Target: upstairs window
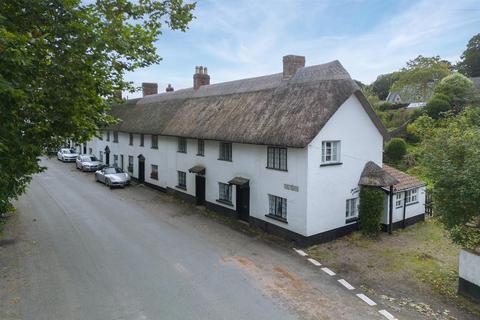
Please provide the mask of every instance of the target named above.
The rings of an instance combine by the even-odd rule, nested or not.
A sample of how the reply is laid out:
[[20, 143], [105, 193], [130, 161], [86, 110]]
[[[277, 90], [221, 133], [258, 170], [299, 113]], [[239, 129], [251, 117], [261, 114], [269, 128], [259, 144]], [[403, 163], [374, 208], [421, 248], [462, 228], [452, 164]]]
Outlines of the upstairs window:
[[118, 155], [114, 155], [113, 158], [114, 156], [113, 163], [114, 161], [113, 165], [116, 167], [118, 167], [118, 158], [119, 160]]
[[158, 149], [158, 135], [152, 135], [151, 138], [151, 148], [154, 149]]
[[140, 134], [140, 146], [143, 147], [144, 145], [144, 134]]
[[273, 147], [268, 147], [267, 150], [267, 168], [272, 169], [287, 171], [287, 148]]
[[129, 145], [133, 145], [133, 141], [134, 137], [133, 138], [133, 133], [129, 133]]
[[187, 140], [184, 138], [178, 138], [178, 144], [177, 151], [181, 153], [187, 153]]
[[232, 144], [230, 143], [224, 142], [220, 142], [219, 145], [219, 160], [228, 161], [232, 161]]
[[197, 142], [197, 156], [204, 156], [204, 140], [199, 139]]
[[358, 213], [359, 212], [358, 208], [359, 204], [359, 198], [354, 198], [350, 199], [347, 199], [346, 202], [346, 218], [347, 222], [352, 222], [358, 219]]
[[110, 141], [110, 131], [106, 131], [106, 141]]
[[115, 131], [113, 133], [113, 141], [114, 143], [118, 143], [118, 133], [119, 132]]
[[231, 185], [219, 182], [219, 202], [223, 202], [229, 204], [233, 203], [232, 202], [232, 187]]
[[178, 183], [177, 187], [186, 190], [186, 172], [181, 171], [177, 171], [178, 179]]
[[151, 171], [150, 178], [153, 179], [158, 180], [158, 165], [151, 165]]
[[285, 221], [287, 220], [287, 200], [288, 199], [268, 194], [269, 202], [269, 213], [268, 215], [274, 218]]
[[322, 164], [325, 164], [340, 163], [340, 141], [323, 141], [322, 144]]

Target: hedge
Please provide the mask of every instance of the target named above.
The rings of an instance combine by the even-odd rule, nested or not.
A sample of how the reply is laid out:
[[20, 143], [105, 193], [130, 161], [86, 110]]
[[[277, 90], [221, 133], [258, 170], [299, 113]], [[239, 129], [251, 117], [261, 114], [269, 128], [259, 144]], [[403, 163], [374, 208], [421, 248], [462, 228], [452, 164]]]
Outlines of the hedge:
[[376, 187], [368, 187], [362, 186], [360, 192], [359, 217], [359, 226], [362, 233], [369, 236], [377, 236], [381, 229], [381, 220], [384, 210], [384, 192], [380, 188]]

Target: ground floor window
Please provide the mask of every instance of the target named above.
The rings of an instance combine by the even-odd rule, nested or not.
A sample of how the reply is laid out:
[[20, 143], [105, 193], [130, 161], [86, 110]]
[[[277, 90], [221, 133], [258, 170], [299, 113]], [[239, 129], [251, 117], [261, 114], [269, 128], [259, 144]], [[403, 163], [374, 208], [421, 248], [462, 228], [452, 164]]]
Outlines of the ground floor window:
[[114, 155], [114, 160], [113, 158], [114, 162], [113, 165], [116, 167], [118, 167], [118, 155]]
[[187, 190], [186, 189], [186, 172], [181, 171], [177, 171], [178, 179], [178, 183], [177, 187], [180, 188]]
[[124, 155], [122, 155], [124, 154], [120, 155], [120, 166], [123, 171], [124, 169]]
[[103, 152], [101, 151], [99, 151], [99, 159], [102, 163], [103, 161]]
[[347, 199], [346, 202], [346, 216], [347, 222], [354, 220], [359, 217], [358, 216], [359, 198], [357, 197], [358, 198]]
[[416, 203], [418, 200], [418, 189], [412, 189], [407, 191], [406, 192], [406, 200], [405, 200], [407, 205], [409, 204]]
[[395, 207], [398, 208], [403, 207], [403, 200], [404, 192], [398, 192], [397, 194], [396, 192], [395, 199]]
[[128, 172], [133, 173], [134, 165], [134, 157], [132, 156], [128, 156]]
[[269, 215], [278, 218], [282, 220], [286, 220], [287, 218], [287, 199], [285, 198], [280, 197], [272, 195], [268, 195], [269, 201]]
[[222, 202], [226, 202], [230, 204], [231, 204], [232, 200], [232, 187], [231, 185], [219, 182], [219, 200]]
[[153, 179], [158, 180], [158, 165], [151, 165], [151, 172], [150, 177]]

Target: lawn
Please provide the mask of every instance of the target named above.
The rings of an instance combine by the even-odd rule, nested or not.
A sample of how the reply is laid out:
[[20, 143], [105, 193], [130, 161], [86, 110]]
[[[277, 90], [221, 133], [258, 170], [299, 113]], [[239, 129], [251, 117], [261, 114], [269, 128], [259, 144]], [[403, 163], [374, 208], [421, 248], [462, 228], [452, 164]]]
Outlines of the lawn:
[[365, 289], [379, 300], [396, 310], [405, 311], [411, 314], [418, 313], [419, 318], [432, 319], [474, 319], [480, 315], [480, 308], [464, 298], [457, 295], [458, 259], [459, 247], [451, 243], [438, 221], [432, 219], [419, 223], [404, 230], [395, 231], [393, 235], [383, 234], [377, 239], [370, 239], [363, 236], [358, 232], [332, 242], [308, 248], [309, 254], [325, 264], [330, 266], [347, 279], [352, 280], [356, 285]]

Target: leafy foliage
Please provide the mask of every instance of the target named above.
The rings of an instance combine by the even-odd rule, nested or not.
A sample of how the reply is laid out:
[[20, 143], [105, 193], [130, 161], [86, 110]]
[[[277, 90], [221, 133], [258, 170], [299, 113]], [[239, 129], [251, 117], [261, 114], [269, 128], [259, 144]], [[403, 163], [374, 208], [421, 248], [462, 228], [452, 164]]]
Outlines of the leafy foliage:
[[437, 94], [432, 97], [428, 102], [425, 108], [425, 111], [427, 115], [434, 119], [439, 119], [449, 111], [450, 111], [451, 107], [449, 100], [445, 95]]
[[401, 138], [394, 138], [387, 142], [385, 146], [385, 154], [388, 160], [392, 162], [397, 162], [401, 161], [407, 152], [407, 147], [405, 141]]
[[11, 200], [23, 192], [32, 175], [42, 170], [37, 160], [48, 148], [56, 148], [69, 139], [80, 143], [87, 140], [96, 133], [99, 127], [114, 121], [106, 112], [116, 90], [134, 90], [133, 85], [124, 81], [124, 74], [160, 61], [154, 43], [160, 36], [164, 27], [184, 31], [191, 20], [195, 4], [184, 4], [182, 0], [153, 1], [99, 0], [92, 4], [85, 4], [79, 0], [21, 0], [17, 1], [0, 1], [0, 124], [0, 212], [6, 211]]
[[462, 110], [466, 105], [474, 100], [475, 96], [475, 87], [472, 81], [463, 75], [459, 73], [454, 73], [448, 76], [447, 76], [440, 81], [434, 90], [434, 94], [437, 95], [441, 94], [448, 98], [448, 101], [451, 105], [454, 111], [458, 112]]
[[401, 92], [402, 99], [409, 102], [414, 101], [425, 101], [432, 93], [434, 85], [443, 78], [451, 73], [451, 66], [450, 62], [443, 60], [438, 56], [432, 57], [424, 57], [420, 55], [416, 58], [407, 62], [407, 65], [395, 74], [399, 77], [392, 86], [392, 91]]
[[472, 249], [480, 246], [480, 191], [480, 139], [480, 107], [468, 108], [457, 116], [441, 120], [433, 121], [420, 117], [416, 122], [423, 122], [417, 128], [422, 137], [422, 165], [425, 174], [433, 184], [434, 205], [436, 213], [440, 214], [442, 223], [451, 234], [453, 240], [459, 244]]
[[370, 86], [374, 94], [379, 97], [380, 100], [385, 100], [387, 97], [394, 82], [398, 80], [398, 75], [395, 73], [391, 73], [387, 74], [379, 75], [376, 79]]
[[466, 49], [463, 53], [461, 57], [461, 61], [456, 66], [459, 72], [460, 72], [467, 76], [472, 77], [480, 77], [480, 33], [472, 37], [469, 41]]
[[380, 188], [372, 187], [368, 187], [362, 186], [360, 192], [359, 215], [359, 224], [361, 232], [366, 235], [371, 236], [377, 236], [381, 229], [381, 218], [383, 213], [384, 193]]

